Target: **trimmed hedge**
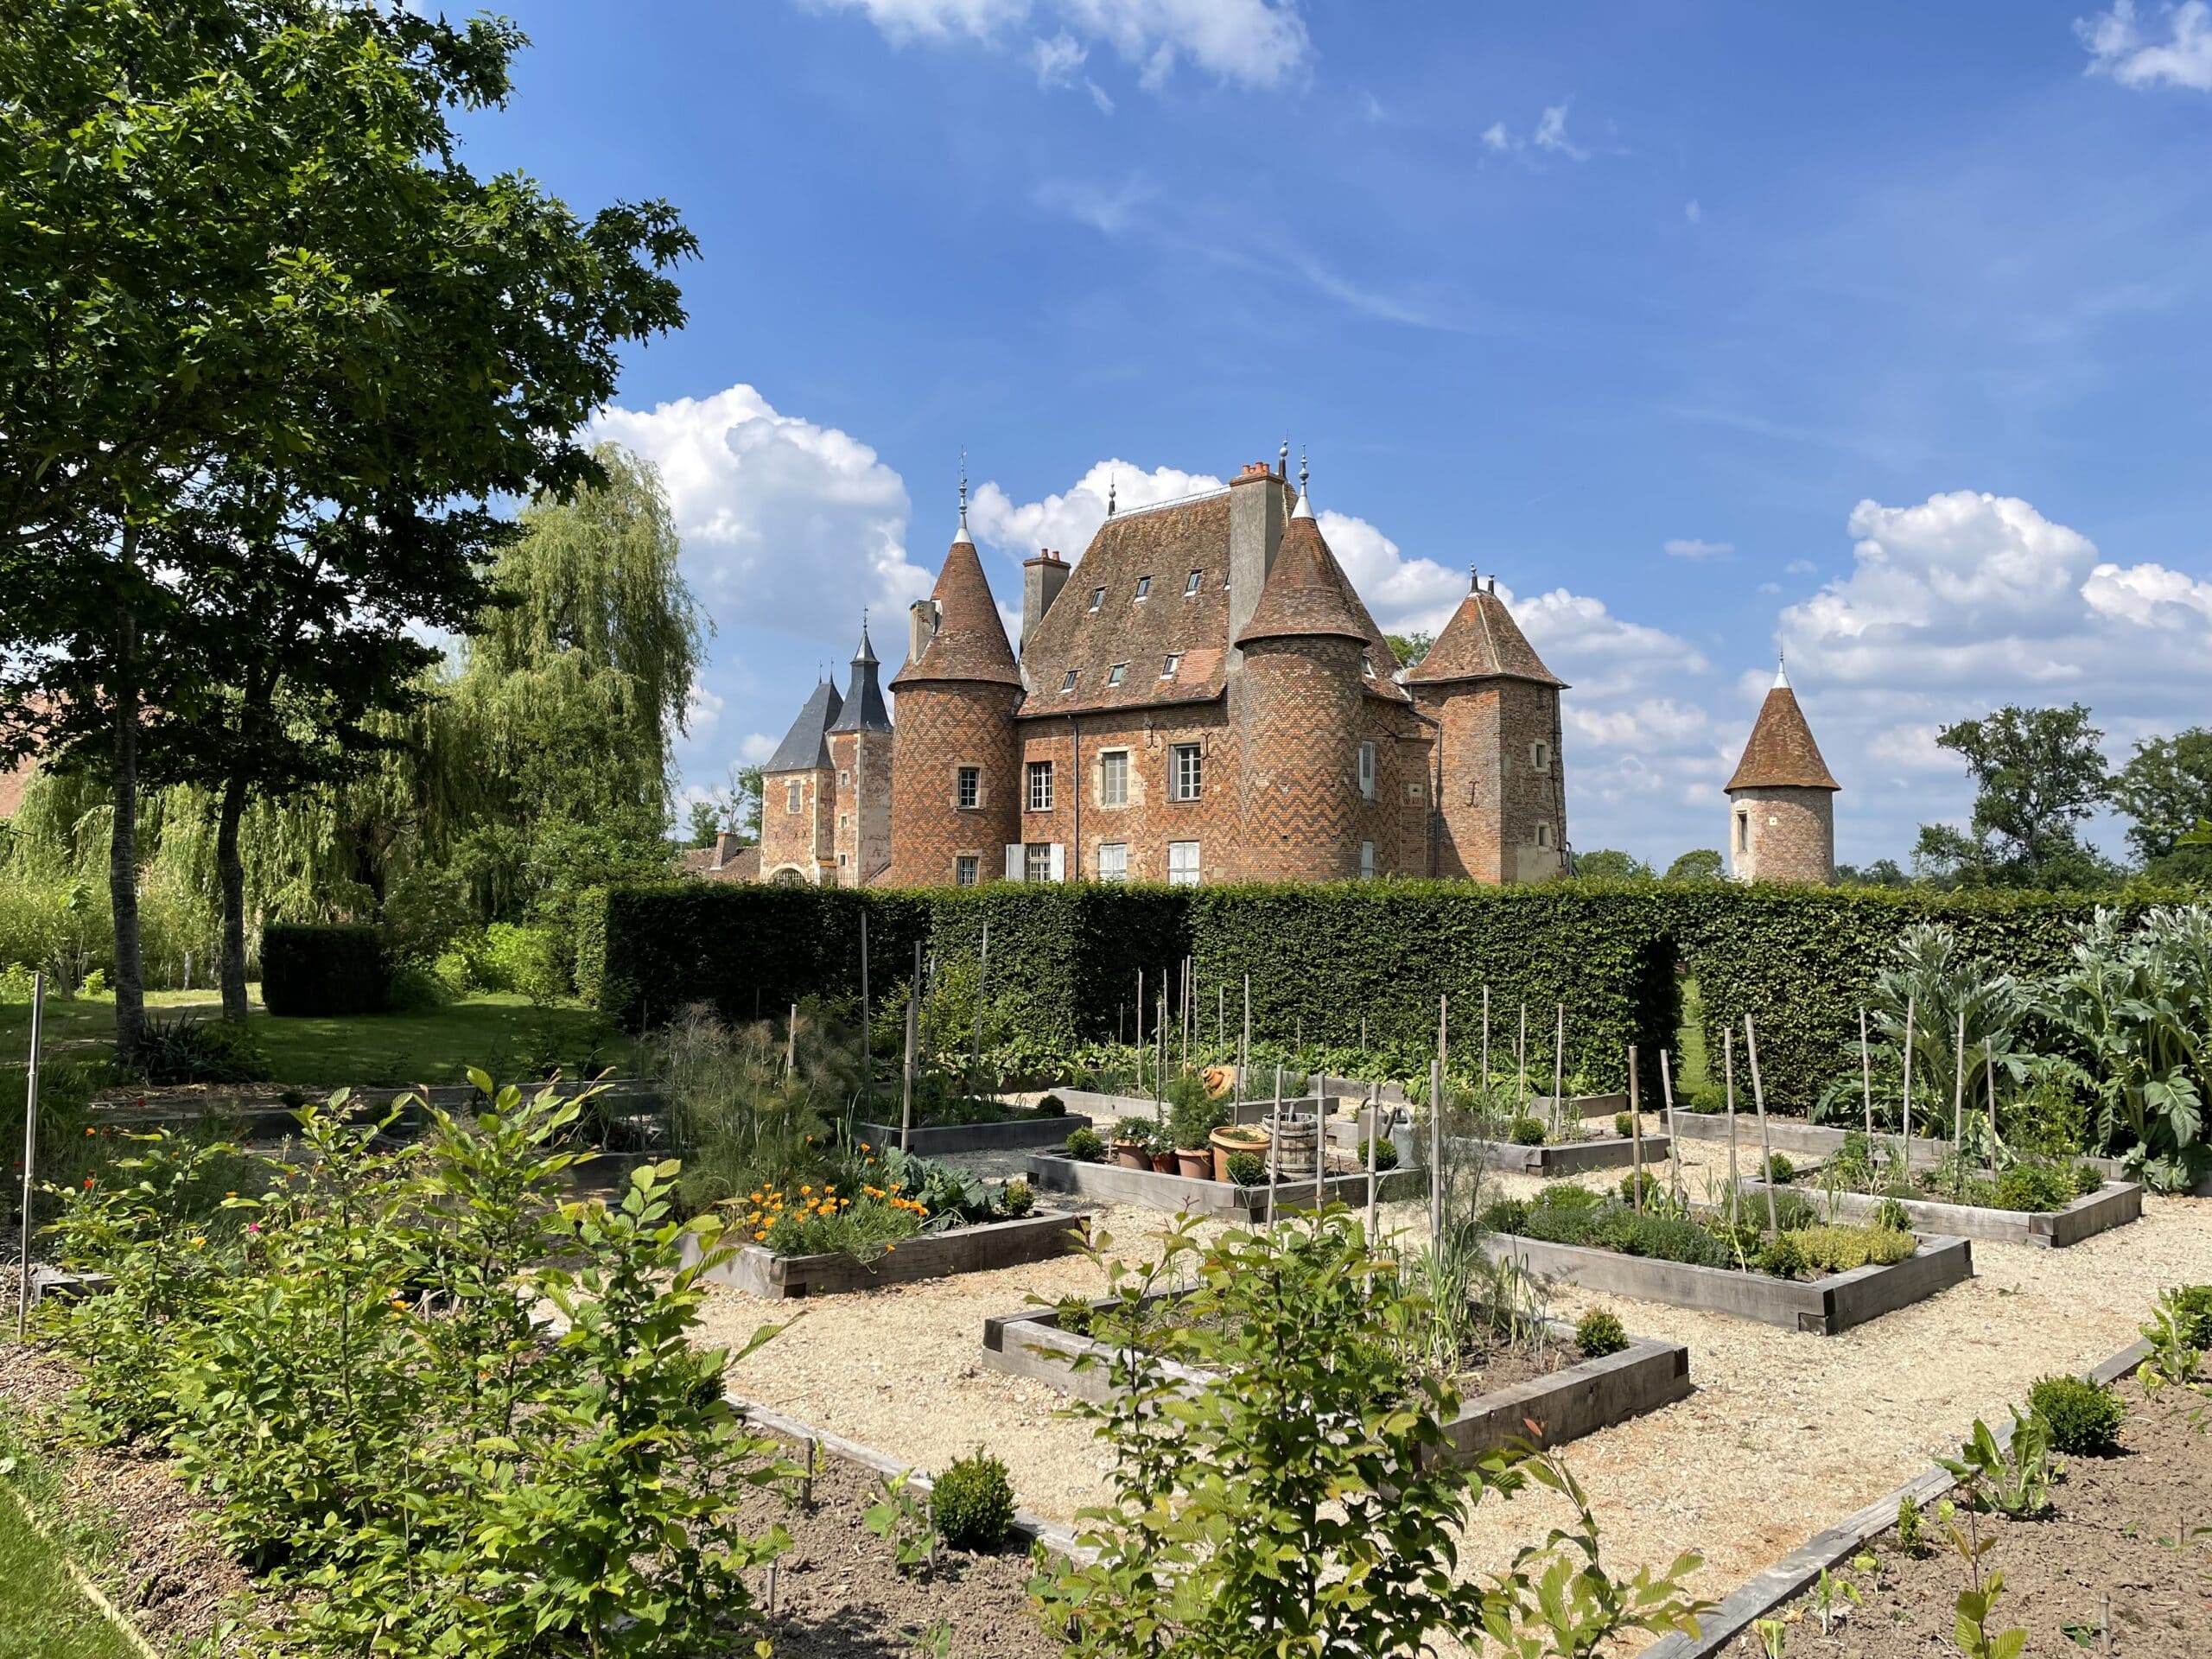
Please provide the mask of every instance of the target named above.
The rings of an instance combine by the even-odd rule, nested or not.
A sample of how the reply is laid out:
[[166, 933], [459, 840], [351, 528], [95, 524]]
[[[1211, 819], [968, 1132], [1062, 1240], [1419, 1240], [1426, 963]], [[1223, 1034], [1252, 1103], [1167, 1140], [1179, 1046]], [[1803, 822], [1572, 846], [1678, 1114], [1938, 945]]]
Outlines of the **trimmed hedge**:
[[298, 925], [270, 923], [264, 926], [261, 943], [262, 995], [264, 1006], [271, 1016], [331, 1017], [378, 1012], [389, 1006], [392, 967], [381, 930], [366, 925]]
[[1421, 1077], [1434, 1047], [1439, 995], [1448, 995], [1453, 1068], [1473, 1071], [1480, 1042], [1482, 986], [1491, 987], [1493, 1069], [1510, 1068], [1521, 1004], [1528, 1005], [1530, 1081], [1549, 1086], [1555, 1005], [1567, 1007], [1567, 1067], [1601, 1090], [1624, 1087], [1626, 1046], [1638, 1044], [1645, 1100], [1656, 1105], [1658, 1051], [1675, 1046], [1684, 976], [1695, 976], [1713, 1030], [1753, 1014], [1769, 1105], [1803, 1110], [1831, 1078], [1856, 1065], [1857, 1009], [1899, 932], [1921, 920], [1949, 924], [1970, 953], [2024, 977], [2050, 974], [2066, 963], [2072, 928], [2104, 903], [2130, 912], [2194, 895], [1970, 893], [1573, 880], [1503, 888], [1443, 881], [1180, 887], [1084, 884], [887, 892], [689, 883], [594, 894], [580, 907], [575, 970], [582, 994], [633, 1028], [702, 1001], [735, 1018], [769, 1014], [807, 994], [857, 994], [859, 916], [868, 914], [877, 997], [902, 995], [917, 940], [938, 957], [941, 986], [972, 970], [984, 923], [990, 924], [989, 1016], [1042, 1056], [1115, 1034], [1143, 968], [1151, 1003], [1160, 969], [1194, 956], [1201, 1027], [1211, 1035], [1219, 987], [1226, 987], [1230, 1032], [1237, 1029], [1242, 979], [1251, 976], [1255, 1041], [1356, 1051], [1364, 1014], [1370, 1063], [1398, 1077]]

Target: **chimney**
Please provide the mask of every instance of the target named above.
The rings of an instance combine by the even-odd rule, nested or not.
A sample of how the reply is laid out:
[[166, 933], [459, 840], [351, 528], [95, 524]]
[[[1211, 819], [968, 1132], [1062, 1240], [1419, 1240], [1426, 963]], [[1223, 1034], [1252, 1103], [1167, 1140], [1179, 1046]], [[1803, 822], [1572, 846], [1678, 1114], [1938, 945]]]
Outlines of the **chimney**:
[[[1230, 537], [1230, 602], [1229, 638], [1232, 641], [1252, 616], [1278, 548], [1289, 513], [1289, 487], [1287, 479], [1262, 461], [1247, 465], [1231, 484]], [[1231, 648], [1230, 666], [1241, 665], [1242, 653]]]
[[906, 660], [909, 665], [918, 662], [924, 652], [933, 639], [938, 627], [938, 612], [936, 601], [929, 597], [912, 601], [910, 609], [910, 640]]
[[734, 855], [741, 849], [741, 837], [735, 832], [725, 830], [716, 833], [712, 867], [715, 871], [725, 868]]
[[1027, 641], [1066, 585], [1071, 569], [1058, 553], [1046, 549], [1024, 563], [1021, 633], [1017, 653], [1026, 650]]

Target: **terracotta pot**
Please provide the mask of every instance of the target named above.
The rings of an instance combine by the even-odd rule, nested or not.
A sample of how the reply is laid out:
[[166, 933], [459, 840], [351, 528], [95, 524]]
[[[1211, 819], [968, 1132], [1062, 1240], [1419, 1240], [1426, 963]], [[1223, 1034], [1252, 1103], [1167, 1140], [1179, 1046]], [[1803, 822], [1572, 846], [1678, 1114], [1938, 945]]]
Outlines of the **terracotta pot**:
[[1249, 1152], [1264, 1155], [1268, 1146], [1268, 1137], [1264, 1129], [1255, 1133], [1250, 1126], [1231, 1126], [1215, 1129], [1210, 1136], [1215, 1179], [1225, 1183], [1230, 1180], [1228, 1164], [1230, 1158], [1238, 1152]]
[[1179, 1148], [1176, 1155], [1179, 1173], [1185, 1179], [1205, 1180], [1217, 1179], [1214, 1155], [1211, 1148], [1186, 1149]]
[[1173, 1174], [1178, 1173], [1178, 1162], [1176, 1154], [1173, 1151], [1166, 1153], [1154, 1153], [1151, 1156], [1151, 1166], [1156, 1173]]
[[1117, 1141], [1112, 1144], [1116, 1166], [1143, 1170], [1152, 1167], [1148, 1147], [1143, 1142], [1126, 1142]]

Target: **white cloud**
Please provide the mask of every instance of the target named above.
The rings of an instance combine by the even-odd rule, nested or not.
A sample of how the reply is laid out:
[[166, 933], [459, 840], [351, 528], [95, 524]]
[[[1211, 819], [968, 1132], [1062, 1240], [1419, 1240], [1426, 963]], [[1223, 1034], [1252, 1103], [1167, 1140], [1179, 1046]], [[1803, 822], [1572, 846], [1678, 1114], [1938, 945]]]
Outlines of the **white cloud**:
[[1066, 492], [1016, 505], [996, 481], [986, 481], [971, 493], [970, 531], [982, 540], [1024, 557], [1047, 548], [1077, 560], [1105, 519], [1109, 490], [1118, 508], [1124, 510], [1150, 505], [1221, 486], [1222, 480], [1162, 466], [1147, 472], [1118, 458], [1094, 463]]
[[1518, 143], [1509, 133], [1503, 121], [1497, 121], [1481, 134], [1481, 141], [1486, 148], [1495, 152], [1504, 153], [1518, 148]]
[[1669, 556], [1696, 561], [1726, 558], [1733, 553], [1735, 546], [1732, 543], [1696, 538], [1678, 538], [1667, 540], [1662, 546]]
[[2212, 582], [2198, 581], [2152, 563], [2124, 569], [2113, 563], [2099, 563], [2082, 587], [2082, 594], [2094, 612], [2143, 626], [2171, 629], [2201, 629], [2203, 619], [2212, 618]]
[[1033, 198], [1039, 207], [1084, 224], [1106, 236], [1118, 236], [1135, 226], [1142, 210], [1154, 200], [1154, 190], [1141, 175], [1134, 175], [1117, 188], [1110, 189], [1062, 179], [1046, 180], [1037, 188]]
[[1785, 574], [1794, 575], [1805, 575], [1816, 574], [1818, 567], [1814, 562], [1802, 558], [1789, 561], [1784, 567]]
[[749, 734], [741, 740], [738, 747], [739, 758], [743, 764], [750, 766], [762, 765], [772, 757], [778, 745], [778, 740], [766, 734], [756, 732]]
[[1543, 109], [1532, 141], [1536, 148], [1561, 155], [1578, 162], [1588, 159], [1589, 152], [1569, 141], [1567, 131], [1567, 105], [1564, 103]]
[[1701, 223], [1703, 213], [1700, 202], [1696, 199], [1691, 199], [1684, 207], [1684, 217], [1690, 225], [1697, 225]]
[[1125, 63], [1138, 67], [1141, 85], [1155, 91], [1168, 80], [1178, 64], [1186, 62], [1223, 81], [1262, 90], [1300, 84], [1310, 70], [1313, 57], [1313, 43], [1295, 0], [801, 0], [818, 10], [861, 10], [894, 44], [963, 36], [996, 47], [1040, 14], [1058, 21], [1060, 37], [1074, 44], [1103, 42]]
[[2190, 0], [2162, 8], [2169, 29], [2163, 39], [2146, 32], [2133, 0], [2115, 0], [2110, 10], [2090, 19], [2076, 19], [2074, 29], [2090, 54], [2088, 73], [2107, 75], [2122, 86], [2135, 88], [2169, 86], [2212, 92], [2212, 6], [2204, 0]]
[[1110, 116], [1115, 112], [1116, 104], [1110, 96], [1096, 81], [1086, 77], [1084, 83], [1096, 106], [1102, 114]]
[[1047, 88], [1071, 86], [1087, 56], [1087, 48], [1064, 30], [1051, 39], [1038, 37], [1033, 42], [1030, 58], [1040, 87]]
[[929, 591], [933, 574], [907, 562], [904, 541], [911, 506], [902, 480], [871, 448], [842, 431], [778, 412], [750, 385], [738, 385], [703, 399], [683, 398], [644, 411], [609, 406], [593, 423], [592, 436], [619, 442], [658, 467], [683, 543], [683, 575], [720, 626], [757, 626], [847, 645], [862, 604], [893, 612]]
[[1397, 543], [1366, 519], [1325, 509], [1318, 516], [1322, 535], [1377, 622], [1387, 632], [1440, 632], [1466, 592], [1466, 576], [1426, 557], [1407, 558]]

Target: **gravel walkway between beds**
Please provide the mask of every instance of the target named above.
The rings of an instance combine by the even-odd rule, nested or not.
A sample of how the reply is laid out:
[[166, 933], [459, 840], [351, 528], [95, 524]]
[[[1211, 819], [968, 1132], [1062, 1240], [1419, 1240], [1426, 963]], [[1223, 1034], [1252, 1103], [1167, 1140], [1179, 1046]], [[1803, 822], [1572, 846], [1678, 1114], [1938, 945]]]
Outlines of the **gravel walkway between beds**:
[[[1717, 1598], [1816, 1530], [1929, 1466], [1932, 1453], [1950, 1451], [1977, 1414], [1998, 1421], [2037, 1375], [2083, 1370], [2129, 1344], [2159, 1287], [2212, 1279], [2212, 1201], [2149, 1198], [2141, 1221], [2061, 1251], [1975, 1241], [1975, 1280], [1838, 1337], [1820, 1338], [1705, 1313], [1557, 1287], [1554, 1311], [1570, 1318], [1593, 1304], [1611, 1306], [1632, 1334], [1686, 1342], [1696, 1392], [1663, 1410], [1577, 1441], [1565, 1456], [1595, 1504], [1615, 1570], [1696, 1549], [1707, 1558], [1694, 1587]], [[734, 1342], [762, 1321], [798, 1317], [797, 1324], [731, 1373], [738, 1393], [932, 1471], [979, 1443], [1007, 1460], [1023, 1506], [1062, 1521], [1103, 1495], [1107, 1458], [1084, 1426], [1058, 1415], [1065, 1402], [1054, 1391], [985, 1369], [979, 1355], [983, 1318], [1020, 1310], [1027, 1298], [1096, 1294], [1096, 1271], [1078, 1257], [810, 1302], [773, 1304], [719, 1291], [708, 1306], [710, 1339]], [[1566, 1513], [1554, 1499], [1540, 1494], [1483, 1507], [1467, 1542], [1471, 1568], [1495, 1567]], [[1118, 1254], [1133, 1255], [1167, 1219], [1156, 1211], [1122, 1207], [1107, 1217]], [[1683, 1142], [1686, 1185], [1699, 1196], [1707, 1168], [1726, 1163], [1725, 1143]], [[1422, 1205], [1393, 1207], [1387, 1218], [1417, 1238], [1426, 1227]], [[1537, 1190], [1534, 1178], [1505, 1177], [1500, 1185], [1516, 1194]], [[1618, 1181], [1614, 1172], [1582, 1178], [1593, 1187]]]

